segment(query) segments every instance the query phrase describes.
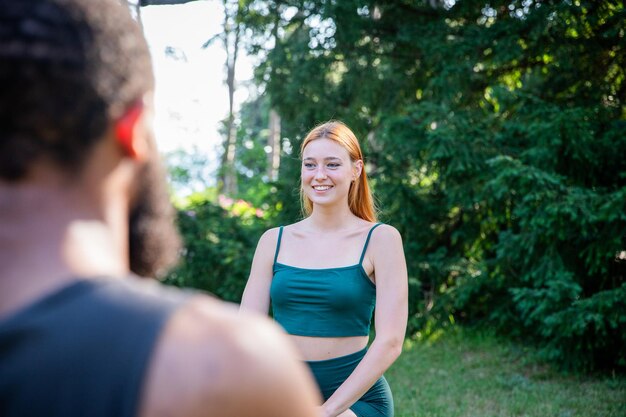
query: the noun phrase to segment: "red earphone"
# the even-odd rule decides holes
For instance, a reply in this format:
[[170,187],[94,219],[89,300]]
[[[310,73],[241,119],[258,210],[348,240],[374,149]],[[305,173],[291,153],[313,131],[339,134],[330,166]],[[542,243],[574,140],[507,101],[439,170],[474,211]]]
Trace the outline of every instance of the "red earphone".
[[137,102],[118,119],[115,123],[115,133],[119,142],[128,154],[134,157],[136,153],[133,145],[133,141],[134,129],[139,118],[142,114],[143,110],[143,102]]

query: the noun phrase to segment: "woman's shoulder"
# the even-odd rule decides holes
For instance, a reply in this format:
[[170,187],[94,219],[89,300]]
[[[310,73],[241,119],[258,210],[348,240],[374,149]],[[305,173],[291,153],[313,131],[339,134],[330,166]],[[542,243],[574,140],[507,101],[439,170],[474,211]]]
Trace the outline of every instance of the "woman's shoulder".
[[265,230],[265,231],[261,237],[262,239],[264,238],[275,237],[280,233],[280,229],[284,227],[282,226],[278,226]]
[[379,222],[371,223],[372,237],[375,241],[382,241],[386,242],[401,241],[402,239],[400,234],[398,230],[393,226],[385,223]]
[[280,227],[275,227],[266,230],[261,236],[258,241],[258,248],[275,247],[277,243],[280,230]]
[[271,246],[275,246],[280,238],[285,229],[292,230],[297,229],[300,222],[290,224],[277,226],[266,230],[262,235],[259,241],[260,244],[266,244]]
[[255,253],[255,259],[267,259],[271,260],[275,253],[278,246],[279,238],[280,227],[274,227],[265,231],[261,236],[258,241],[257,246]]

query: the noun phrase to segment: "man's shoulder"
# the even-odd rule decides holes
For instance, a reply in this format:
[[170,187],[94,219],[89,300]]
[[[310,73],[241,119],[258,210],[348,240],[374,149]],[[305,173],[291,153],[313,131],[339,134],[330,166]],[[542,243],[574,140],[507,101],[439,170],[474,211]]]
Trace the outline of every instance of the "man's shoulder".
[[224,354],[223,361],[238,356],[256,355],[265,344],[277,339],[282,340],[282,335],[271,321],[255,314],[248,314],[240,312],[237,305],[219,300],[209,295],[203,294],[196,294],[180,307],[170,320],[159,343],[168,344],[175,344],[177,348],[193,351],[197,346],[203,346],[200,360],[205,356],[206,348],[215,349],[215,354]]
[[294,377],[301,377],[301,372],[294,360],[294,352],[274,323],[266,318],[240,313],[235,306],[206,296],[198,295],[188,300],[169,320],[156,347],[148,374],[145,400],[143,405],[144,415],[163,414],[194,415],[194,409],[205,407],[215,410],[215,416],[253,415],[255,409],[262,417],[264,408],[272,407],[268,399],[285,388],[285,382]]

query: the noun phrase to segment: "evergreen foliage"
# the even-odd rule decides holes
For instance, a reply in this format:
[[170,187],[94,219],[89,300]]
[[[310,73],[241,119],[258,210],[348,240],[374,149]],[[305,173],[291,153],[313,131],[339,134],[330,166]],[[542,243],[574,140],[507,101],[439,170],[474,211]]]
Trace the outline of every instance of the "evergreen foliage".
[[626,368],[626,112],[625,51],[626,11],[621,1],[406,1],[250,1],[246,23],[258,38],[258,49],[270,39],[274,42],[257,75],[282,119],[282,131],[294,152],[283,160],[278,195],[284,205],[279,221],[293,221],[300,215],[295,192],[300,164],[295,155],[303,135],[315,124],[333,118],[343,119],[363,139],[368,166],[385,220],[398,228],[404,237],[411,284],[410,332],[458,322],[487,324],[515,336],[535,341],[549,358],[570,369]]

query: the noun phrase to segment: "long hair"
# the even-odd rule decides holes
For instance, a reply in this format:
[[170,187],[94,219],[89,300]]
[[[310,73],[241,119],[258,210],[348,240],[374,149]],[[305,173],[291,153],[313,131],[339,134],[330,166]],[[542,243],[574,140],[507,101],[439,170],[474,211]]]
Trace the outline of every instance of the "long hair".
[[[306,146],[311,142],[318,139],[328,139],[337,143],[347,150],[352,163],[358,160],[363,160],[363,155],[358,140],[354,134],[343,122],[332,120],[325,123],[318,125],[309,132],[302,143],[300,151],[301,157]],[[351,212],[362,219],[372,222],[377,222],[376,210],[372,194],[369,185],[365,169],[363,168],[361,174],[350,186],[348,197],[348,202]],[[313,203],[305,194],[301,184],[300,191],[302,210],[306,216],[310,215],[313,211]]]

